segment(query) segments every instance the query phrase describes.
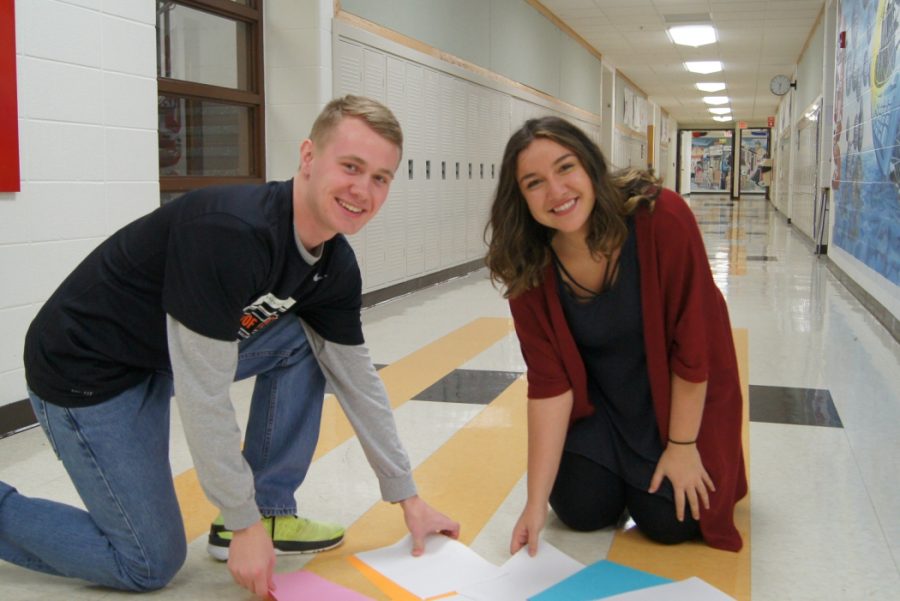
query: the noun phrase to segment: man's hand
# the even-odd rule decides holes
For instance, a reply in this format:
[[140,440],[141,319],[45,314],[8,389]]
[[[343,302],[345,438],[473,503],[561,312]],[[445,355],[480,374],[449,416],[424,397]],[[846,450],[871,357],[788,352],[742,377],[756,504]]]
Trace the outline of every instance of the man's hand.
[[424,552],[426,535],[440,533],[457,540],[459,535],[460,527],[459,523],[454,521],[431,507],[416,495],[400,502],[404,515],[405,523],[413,538],[413,556],[419,556]]
[[267,597],[270,590],[275,590],[272,578],[275,560],[274,547],[270,536],[261,522],[257,522],[250,527],[234,531],[232,541],[229,547],[229,557],[227,565],[235,582],[259,597]]

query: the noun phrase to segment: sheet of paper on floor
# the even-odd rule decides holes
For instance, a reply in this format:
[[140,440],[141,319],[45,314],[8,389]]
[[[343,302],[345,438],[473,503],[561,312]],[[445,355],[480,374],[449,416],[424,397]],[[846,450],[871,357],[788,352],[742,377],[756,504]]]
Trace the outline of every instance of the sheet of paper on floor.
[[465,545],[445,536],[436,535],[427,537],[425,552],[421,557],[411,557],[412,543],[411,536],[407,536],[394,545],[360,553],[356,557],[405,589],[422,598],[427,598],[458,591],[471,583],[495,578],[499,573],[500,568],[486,561]]
[[540,592],[581,570],[584,566],[545,541],[541,541],[536,557],[528,556],[527,547],[520,550],[501,567],[499,577],[489,580],[472,584],[457,590],[461,595],[472,601],[520,601]]
[[529,601],[590,601],[630,591],[671,582],[669,579],[606,560],[601,560],[587,567],[548,589],[530,598]]
[[270,596],[276,601],[372,601],[371,598],[336,584],[309,571],[301,570],[296,572],[286,573],[277,573],[272,576],[277,590],[270,592]]
[[685,580],[661,585],[603,598],[603,601],[735,601],[735,599],[697,577],[693,577]]

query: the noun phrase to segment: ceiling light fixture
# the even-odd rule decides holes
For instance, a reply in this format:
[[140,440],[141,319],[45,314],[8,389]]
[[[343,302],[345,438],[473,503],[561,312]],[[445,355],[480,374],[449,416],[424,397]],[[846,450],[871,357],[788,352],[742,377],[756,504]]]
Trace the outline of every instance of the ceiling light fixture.
[[728,96],[706,96],[702,98],[704,103],[712,105],[720,105],[727,104],[730,100]]
[[718,115],[730,114],[731,110],[729,107],[719,107],[717,108],[712,108],[708,109],[710,113]]
[[708,74],[721,71],[723,68],[721,61],[689,61],[683,63],[686,69],[691,72],[703,74]]
[[710,92],[710,93],[722,91],[726,88],[726,84],[719,82],[708,82],[706,83],[696,83],[695,86],[698,90],[705,92]]
[[710,25],[682,25],[667,28],[667,32],[670,38],[675,44],[696,47],[711,44],[717,42],[717,37],[715,29]]
[[732,120],[732,116],[728,115],[723,115],[721,116],[716,116],[712,118],[715,120],[721,122],[727,122]]

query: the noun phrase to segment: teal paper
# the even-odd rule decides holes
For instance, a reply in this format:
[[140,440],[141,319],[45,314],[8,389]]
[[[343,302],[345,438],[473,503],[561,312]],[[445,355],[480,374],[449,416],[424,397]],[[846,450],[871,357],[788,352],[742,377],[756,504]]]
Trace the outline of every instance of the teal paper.
[[566,579],[530,598],[529,601],[591,601],[631,591],[667,583],[672,580],[606,560],[602,560],[588,566]]

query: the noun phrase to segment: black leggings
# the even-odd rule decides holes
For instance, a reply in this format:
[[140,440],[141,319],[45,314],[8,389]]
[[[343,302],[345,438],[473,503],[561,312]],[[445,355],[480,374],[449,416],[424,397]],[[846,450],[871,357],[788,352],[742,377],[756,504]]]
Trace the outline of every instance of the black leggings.
[[592,531],[616,524],[626,508],[642,533],[652,540],[665,544],[674,544],[697,538],[700,534],[699,523],[691,517],[689,504],[685,508],[685,518],[683,522],[677,521],[674,503],[664,496],[650,493],[630,486],[618,476],[599,464],[578,454],[563,452],[559,470],[550,498],[550,505],[563,523],[570,528],[580,531]]

